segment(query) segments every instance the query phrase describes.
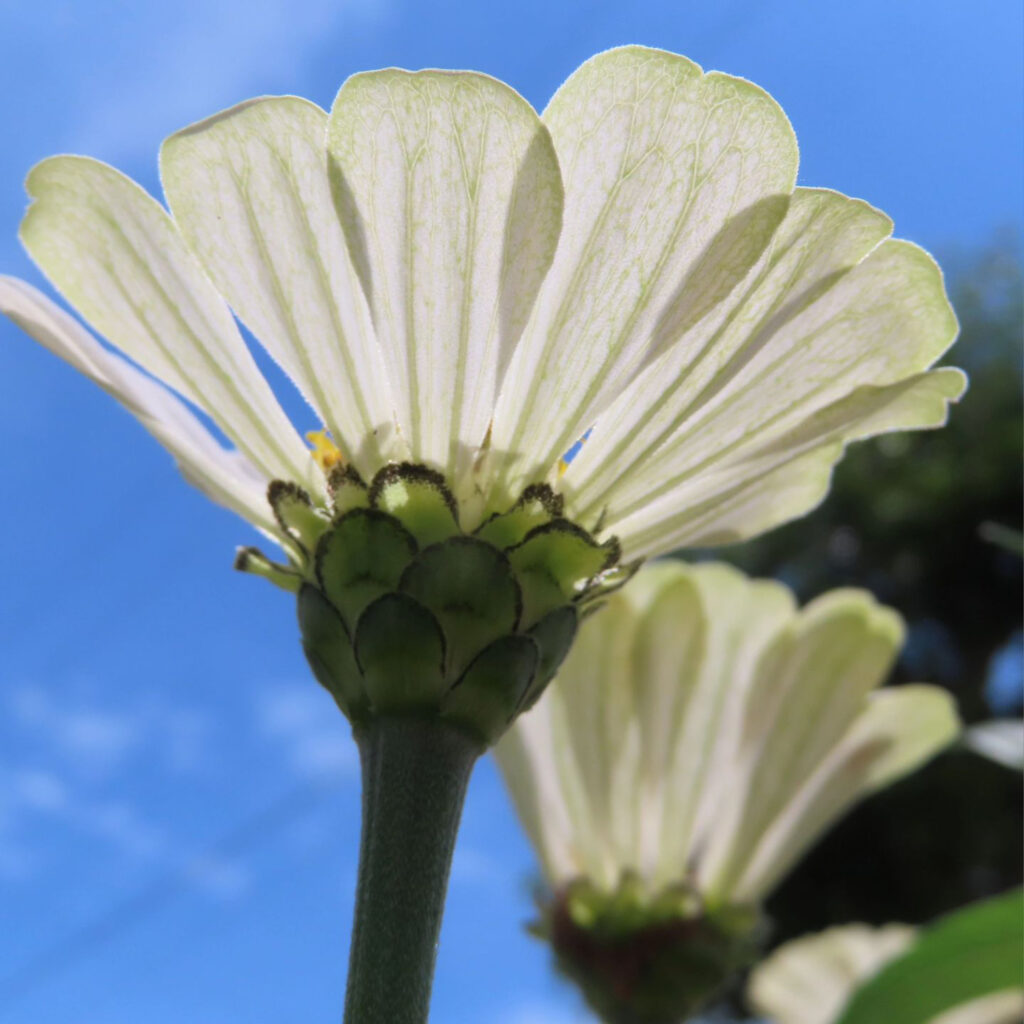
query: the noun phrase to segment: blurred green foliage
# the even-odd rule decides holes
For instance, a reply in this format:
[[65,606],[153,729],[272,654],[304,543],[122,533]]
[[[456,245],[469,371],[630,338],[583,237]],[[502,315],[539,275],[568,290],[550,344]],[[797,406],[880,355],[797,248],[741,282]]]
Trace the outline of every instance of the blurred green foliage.
[[[952,690],[968,723],[992,716],[984,698],[986,674],[992,657],[1020,628],[1022,612],[1022,563],[1017,554],[983,537],[986,522],[1020,530],[1022,477],[1022,331],[1024,300],[1019,241],[1009,234],[980,252],[942,253],[949,290],[961,324],[961,337],[944,362],[966,369],[972,385],[943,430],[912,434],[895,434],[852,447],[836,471],[831,495],[817,511],[756,541],[717,552],[753,574],[778,576],[794,588],[802,601],[836,586],[864,586],[905,615],[909,638],[893,681],[936,681]],[[1020,775],[963,752],[952,752],[852,813],[797,869],[768,906],[775,923],[774,942],[848,920],[923,922],[979,897],[1002,891],[1020,881],[1022,857]]]

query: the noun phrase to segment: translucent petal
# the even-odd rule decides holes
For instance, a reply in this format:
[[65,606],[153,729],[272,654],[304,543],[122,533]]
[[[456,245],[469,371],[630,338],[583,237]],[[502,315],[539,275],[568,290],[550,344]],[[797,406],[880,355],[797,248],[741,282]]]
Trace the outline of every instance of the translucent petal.
[[209,498],[229,508],[272,536],[279,533],[266,500],[267,477],[259,473],[241,453],[224,449],[176,396],[115,354],[105,349],[79,324],[42,293],[24,281],[0,275],[0,310],[33,338],[87,376],[130,411],[174,457],[183,475]]
[[[563,480],[578,516],[594,519],[603,511],[609,529],[642,512],[649,527],[670,517],[677,528],[710,489],[710,498],[750,473],[752,456],[769,446],[781,456],[780,438],[808,440],[804,424],[819,424],[827,409],[846,410],[878,389],[910,380],[928,368],[951,344],[958,330],[937,267],[925,252],[905,242],[880,240],[888,231],[888,220],[864,204],[829,192],[797,190],[790,212],[762,260],[719,312],[718,323],[706,324],[651,366],[594,425],[593,433]],[[739,536],[749,535],[807,510],[807,505],[764,510],[748,525],[740,525]],[[822,447],[871,434],[850,415],[846,428],[823,433],[818,442]],[[936,425],[935,403],[921,402],[921,422],[906,414],[898,429]],[[812,495],[827,488],[827,476],[807,491]],[[761,487],[766,504],[776,501],[773,490]],[[864,415],[873,416],[876,403],[867,400]],[[666,523],[666,537],[674,538],[679,530]],[[789,454],[793,459],[807,450],[795,445]]]
[[710,907],[757,904],[821,831],[855,801],[911,770],[952,739],[958,724],[949,696],[935,687],[912,686],[874,694],[903,638],[900,618],[861,590],[835,590],[798,611],[790,591],[774,581],[751,580],[729,566],[668,561],[649,566],[581,627],[577,642],[548,690],[496,749],[505,777],[553,887],[580,876],[610,892],[627,872],[636,875],[651,896],[675,885],[694,885]]
[[765,833],[788,806],[803,782],[819,765],[864,709],[866,695],[883,680],[903,640],[902,623],[894,612],[877,605],[867,593],[853,590],[832,591],[810,604],[780,632],[758,662],[755,680],[746,696],[736,755],[740,769],[728,802],[714,826],[714,834],[702,856],[700,871],[704,886],[711,892],[734,894],[736,882]]
[[793,194],[787,214],[760,260],[742,283],[716,310],[684,335],[676,346],[647,368],[596,422],[598,444],[586,445],[572,464],[565,481],[575,494],[578,505],[594,514],[606,505],[626,466],[643,472],[647,462],[680,431],[745,362],[771,342],[800,309],[824,293],[891,233],[890,219],[868,205],[828,191],[797,188]]
[[312,103],[292,96],[252,100],[178,132],[165,141],[161,151],[162,180],[170,209],[185,238],[223,296],[295,382],[329,429],[348,460],[367,475],[397,450],[390,388],[363,292],[331,197],[326,149],[327,114]]
[[504,384],[495,418],[493,446],[510,460],[504,473],[512,482],[542,477],[640,369],[714,309],[756,261],[785,211],[796,173],[796,142],[785,116],[771,98],[750,83],[715,73],[703,75],[699,66],[670,53],[633,46],[601,53],[580,67],[557,92],[544,114],[559,156],[566,192],[566,205],[558,250]]
[[33,201],[22,222],[20,236],[30,254],[50,280],[103,336],[208,414],[265,475],[306,481],[312,468],[305,446],[284,414],[244,344],[228,308],[197,265],[164,209],[133,182],[106,164],[83,157],[53,157],[34,167],[26,182]]
[[793,788],[786,805],[758,845],[747,847],[747,867],[731,892],[734,899],[753,899],[773,888],[820,835],[858,800],[906,775],[955,740],[961,728],[951,696],[936,686],[906,685],[871,695],[864,709],[841,740],[813,772],[808,772],[803,785]]
[[885,387],[864,387],[811,417],[783,436],[749,448],[741,458],[703,474],[686,478],[621,521],[607,523],[621,541],[628,558],[677,548],[728,543],[749,537],[802,514],[818,505],[828,493],[833,468],[840,460],[848,443],[891,431],[937,427],[946,423],[949,405],[964,393],[967,377],[955,368],[940,368]]
[[562,188],[557,163],[548,133],[531,107],[509,87],[480,74],[430,71],[411,73],[394,69],[353,76],[341,88],[331,112],[328,140],[336,198],[368,299],[394,390],[399,428],[413,455],[458,478],[469,468],[488,431],[499,383],[553,253],[561,217]]

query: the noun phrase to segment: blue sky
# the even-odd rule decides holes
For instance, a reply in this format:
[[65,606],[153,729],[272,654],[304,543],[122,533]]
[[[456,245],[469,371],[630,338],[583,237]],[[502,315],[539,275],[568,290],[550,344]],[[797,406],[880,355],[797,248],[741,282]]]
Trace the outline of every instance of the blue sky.
[[[296,641],[291,602],[274,589],[229,570],[234,547],[252,541],[251,530],[183,485],[163,450],[95,388],[2,321],[0,335],[3,582],[0,594],[0,1020],[42,1024],[74,1018],[99,1023],[332,1021],[339,1019],[358,834],[358,776],[346,725],[308,677]],[[882,0],[840,5],[755,0],[479,3],[400,0],[176,0],[175,4],[0,0],[0,271],[39,280],[15,241],[27,168],[52,152],[84,152],[113,162],[154,190],[157,144],[172,130],[253,94],[291,92],[328,106],[340,82],[353,71],[385,65],[478,68],[508,81],[539,107],[576,64],[600,49],[629,41],[657,45],[761,84],[783,104],[802,143],[801,183],[828,186],[868,199],[895,217],[897,233],[934,249],[983,242],[998,226],[1022,224],[1022,10],[1004,0],[977,0],[972,5]],[[456,862],[437,975],[434,1019],[445,1024],[563,1024],[584,1019],[572,995],[549,975],[545,951],[524,935],[531,861],[490,763],[483,764],[473,782]]]

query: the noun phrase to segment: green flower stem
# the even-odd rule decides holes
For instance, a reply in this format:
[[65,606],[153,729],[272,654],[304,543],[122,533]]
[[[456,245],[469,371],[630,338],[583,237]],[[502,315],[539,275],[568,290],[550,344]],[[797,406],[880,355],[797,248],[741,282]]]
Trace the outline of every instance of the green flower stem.
[[427,1020],[435,960],[451,861],[469,777],[478,756],[484,751],[481,743],[462,731],[439,720],[381,716],[356,728],[363,775],[363,818],[356,900],[344,1024],[424,1024]]

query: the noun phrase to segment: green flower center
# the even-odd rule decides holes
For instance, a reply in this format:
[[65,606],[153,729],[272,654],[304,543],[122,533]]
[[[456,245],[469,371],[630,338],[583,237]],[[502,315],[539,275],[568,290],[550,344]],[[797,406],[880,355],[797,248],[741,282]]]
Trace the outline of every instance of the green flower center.
[[635,875],[625,874],[615,892],[605,892],[582,878],[568,885],[541,907],[541,918],[531,929],[552,945],[558,970],[573,981],[600,1019],[615,1024],[676,1024],[689,1018],[720,991],[738,971],[752,963],[764,934],[754,908],[724,908],[711,914],[694,891],[683,883],[651,895]]
[[492,514],[469,533],[461,528],[458,504],[442,475],[425,466],[409,463],[385,465],[367,485],[351,468],[338,464],[328,470],[330,508],[321,509],[296,485],[275,480],[267,497],[291,546],[291,565],[275,565],[253,548],[241,551],[236,567],[263,575],[296,593],[303,648],[315,675],[355,725],[374,715],[436,715],[462,727],[489,744],[538,699],[570,648],[581,617],[593,611],[599,598],[626,581],[637,566],[620,564],[620,547],[614,538],[600,543],[587,531],[563,516],[563,500],[546,484],[530,485],[508,509]]

